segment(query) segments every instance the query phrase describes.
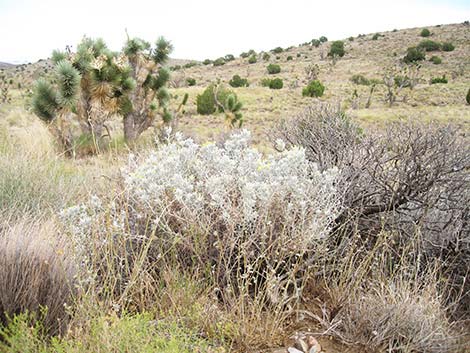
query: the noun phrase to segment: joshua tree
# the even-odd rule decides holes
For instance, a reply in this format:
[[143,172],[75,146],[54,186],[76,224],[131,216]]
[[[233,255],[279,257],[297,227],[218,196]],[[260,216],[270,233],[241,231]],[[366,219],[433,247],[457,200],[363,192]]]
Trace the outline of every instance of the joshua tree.
[[167,108],[167,105],[170,97],[165,86],[169,79],[170,75],[169,71],[161,65],[166,62],[173,46],[163,38],[158,39],[154,48],[149,43],[138,38],[128,39],[123,51],[128,59],[131,70],[130,74],[135,83],[135,89],[131,91],[129,95],[125,100],[125,108],[123,112],[124,131],[125,139],[129,142],[133,142],[147,129],[153,124],[158,114],[162,114],[164,122],[171,120],[171,114]]
[[32,102],[34,112],[48,124],[66,151],[71,151],[73,138],[70,127],[73,120],[77,120],[83,134],[92,135],[96,148],[106,121],[113,115],[123,116],[124,134],[127,141],[133,143],[141,133],[150,127],[159,113],[163,116],[164,123],[171,120],[171,113],[165,108],[170,96],[164,87],[169,79],[169,71],[161,67],[171,50],[171,45],[161,37],[153,49],[149,43],[137,38],[128,39],[122,53],[116,53],[109,50],[102,39],[94,40],[85,37],[77,48],[77,53],[54,51],[52,57],[56,67],[54,84],[40,79],[35,86]]

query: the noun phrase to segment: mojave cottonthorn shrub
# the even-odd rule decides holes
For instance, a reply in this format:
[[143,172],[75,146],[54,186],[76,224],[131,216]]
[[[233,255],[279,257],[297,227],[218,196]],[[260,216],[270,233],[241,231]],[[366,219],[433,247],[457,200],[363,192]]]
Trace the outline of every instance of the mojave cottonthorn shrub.
[[[178,134],[170,141],[149,154],[141,157],[131,156],[129,163],[122,171],[122,192],[107,206],[94,197],[88,204],[62,211],[62,215],[72,234],[82,237],[92,229],[105,230],[115,236],[128,238],[132,246],[144,243],[151,244],[146,256],[159,261],[170,252],[184,268],[193,268],[198,266],[205,271],[210,270],[210,278],[222,289],[226,287],[239,289],[261,278],[267,282],[264,288],[286,288],[287,282],[295,279],[300,267],[293,264],[303,261],[316,242],[329,234],[331,224],[340,211],[340,199],[336,189],[338,170],[334,168],[320,171],[316,164],[308,161],[303,149],[294,147],[267,157],[254,148],[250,147],[250,132],[243,130],[235,133],[221,145],[212,143],[201,145]],[[262,286],[257,283],[256,291],[262,290]]]

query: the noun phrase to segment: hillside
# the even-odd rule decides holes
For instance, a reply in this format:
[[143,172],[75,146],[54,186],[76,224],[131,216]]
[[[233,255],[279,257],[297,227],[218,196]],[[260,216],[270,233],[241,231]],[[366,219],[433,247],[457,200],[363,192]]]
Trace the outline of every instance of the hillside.
[[[269,61],[264,61],[261,54],[257,54],[257,63],[248,64],[248,58],[237,58],[222,66],[200,65],[174,72],[174,81],[179,88],[174,90],[179,93],[189,92],[191,101],[195,103],[196,96],[209,84],[219,79],[226,83],[236,74],[248,79],[250,87],[234,89],[244,104],[245,127],[257,132],[259,139],[263,139],[270,127],[280,119],[289,117],[316,101],[316,98],[302,98],[302,89],[307,83],[305,69],[312,64],[317,64],[320,69],[318,78],[326,87],[325,94],[319,100],[335,103],[341,103],[343,107],[348,108],[361,124],[370,125],[381,125],[384,121],[401,117],[447,122],[452,121],[463,124],[467,130],[470,125],[470,110],[465,101],[465,97],[470,81],[470,26],[461,24],[428,27],[432,33],[429,38],[420,37],[421,27],[395,31],[382,32],[377,40],[372,40],[373,34],[369,34],[344,40],[346,55],[333,64],[331,59],[321,59],[321,54],[326,55],[331,42],[325,43],[318,48],[308,45],[293,47],[278,54],[269,53],[270,57]],[[391,108],[384,102],[385,90],[384,85],[378,85],[372,97],[372,103],[369,109],[364,108],[371,86],[357,85],[350,80],[353,75],[361,74],[367,78],[381,80],[386,68],[393,67],[406,53],[408,47],[415,46],[424,39],[428,39],[439,42],[452,42],[455,46],[455,50],[450,52],[428,52],[420,70],[419,84],[412,90],[404,88],[400,97],[407,96],[406,102],[398,102]],[[196,115],[195,104],[191,104],[186,117],[181,123],[185,130],[197,134],[212,135],[214,127],[221,129],[223,124],[220,118]],[[279,90],[272,90],[261,86],[260,81],[267,76],[281,78],[284,82],[284,87]],[[268,76],[266,66],[270,63],[280,64],[282,73]],[[444,75],[449,79],[448,84],[429,84],[430,79]],[[427,60],[434,55],[441,57],[443,61],[439,66]],[[187,78],[194,78],[197,82],[195,87],[184,87]],[[357,108],[352,110],[353,92],[357,90]]]

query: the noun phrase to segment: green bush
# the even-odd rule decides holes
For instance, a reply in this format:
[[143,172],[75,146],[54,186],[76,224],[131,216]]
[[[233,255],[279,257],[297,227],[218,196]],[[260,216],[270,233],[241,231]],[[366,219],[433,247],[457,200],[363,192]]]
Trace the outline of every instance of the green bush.
[[425,55],[424,51],[420,48],[415,47],[411,47],[407,49],[407,53],[403,59],[403,61],[406,63],[410,63],[425,60]]
[[333,56],[342,57],[345,55],[344,42],[342,41],[334,41],[331,45],[330,50],[328,54],[328,56],[333,57]]
[[429,60],[431,62],[436,65],[437,65],[442,63],[442,59],[440,57],[436,56],[432,56]]
[[469,104],[470,106],[470,87],[469,89],[466,96],[466,100],[467,104]]
[[286,60],[288,61],[292,61],[293,59],[293,57],[289,55],[290,56],[287,56]]
[[269,88],[272,89],[282,89],[283,87],[283,80],[279,78],[275,78],[271,80],[270,79]]
[[319,47],[321,43],[321,41],[317,39],[313,39],[311,42],[311,45],[315,47]]
[[276,54],[279,54],[283,52],[284,51],[283,48],[279,47],[277,47],[273,49],[272,52]]
[[328,41],[327,37],[323,36],[322,35],[319,39],[320,42],[323,43]]
[[442,45],[442,50],[448,52],[452,51],[456,48],[455,47],[452,43],[448,42],[444,42]]
[[314,97],[320,97],[323,95],[325,88],[323,84],[319,81],[317,80],[313,80],[302,90],[302,94],[303,96]]
[[190,62],[188,63],[187,63],[182,67],[186,68],[190,68],[199,65],[195,62]]
[[437,84],[441,83],[446,84],[448,83],[448,81],[444,74],[442,77],[438,77],[432,78],[430,83],[433,84]]
[[212,63],[212,60],[208,59],[206,59],[203,61],[203,65],[208,65]]
[[224,60],[227,62],[235,60],[235,59],[234,55],[230,54],[226,55],[225,54]]
[[263,60],[265,61],[269,61],[270,59],[270,55],[268,53],[264,53],[262,57]]
[[251,55],[253,56],[250,56],[248,62],[249,64],[253,64],[257,62],[257,59],[255,55]]
[[427,28],[426,28],[422,29],[422,30],[420,34],[421,37],[429,37],[431,33],[430,32]]
[[430,40],[424,40],[419,43],[418,48],[422,49],[428,52],[435,51],[437,51],[441,49],[441,47],[440,43]]
[[225,59],[221,57],[217,59],[213,62],[213,66],[221,66],[225,64]]
[[188,86],[195,86],[196,84],[196,80],[193,78],[187,78],[187,81],[186,79]]
[[248,87],[249,84],[248,83],[247,79],[242,78],[238,75],[234,75],[230,81],[229,80],[229,85],[233,87]]
[[296,56],[297,58],[301,57],[301,53],[297,53]]
[[365,77],[364,75],[360,74],[355,74],[357,75],[353,75],[350,80],[355,84],[360,85],[369,85],[371,84],[370,80]]
[[196,101],[197,109],[197,113],[203,115],[207,115],[214,114],[216,111],[223,112],[223,107],[217,105],[217,102],[218,101],[221,104],[226,101],[228,96],[232,94],[236,96],[234,92],[219,86],[217,93],[217,100],[215,98],[215,85],[209,85],[201,95],[197,95]]
[[372,40],[378,40],[378,39],[381,35],[379,33],[375,33],[372,38]]
[[352,37],[350,37],[347,39],[351,42],[354,41],[354,37],[350,36]]
[[281,72],[281,67],[277,64],[270,64],[267,66],[267,70],[269,74],[276,74]]

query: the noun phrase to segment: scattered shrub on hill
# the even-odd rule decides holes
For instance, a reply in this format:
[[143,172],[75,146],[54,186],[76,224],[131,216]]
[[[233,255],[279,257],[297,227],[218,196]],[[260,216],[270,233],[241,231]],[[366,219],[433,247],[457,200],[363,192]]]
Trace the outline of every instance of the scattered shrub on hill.
[[203,115],[208,115],[213,114],[217,112],[223,112],[223,105],[226,101],[228,96],[232,94],[236,96],[234,92],[230,90],[226,89],[222,86],[218,86],[211,84],[204,90],[202,94],[197,95],[196,101],[197,109],[197,113]]
[[418,48],[422,49],[428,52],[433,51],[437,51],[441,49],[441,44],[437,42],[430,40],[424,40],[419,43]]
[[297,53],[296,56],[298,58],[302,57],[301,56],[301,53]]
[[283,87],[283,80],[279,78],[275,78],[273,79],[265,79],[270,81],[269,82],[265,81],[266,82],[262,82],[262,85],[267,85],[271,89],[282,89]]
[[440,64],[442,63],[442,59],[438,56],[433,56],[428,60],[431,62],[436,65]]
[[227,62],[235,60],[235,59],[234,55],[230,54],[226,54],[228,55],[225,55],[224,60]]
[[224,58],[222,57],[219,58],[214,61],[213,62],[213,66],[221,66],[226,64],[224,63],[226,63]]
[[271,80],[270,78],[262,78],[260,82],[261,86],[264,87],[269,87]]
[[238,75],[234,75],[230,81],[229,80],[229,85],[233,87],[248,87],[249,85],[248,80],[244,78],[242,78]]
[[276,74],[281,72],[281,68],[280,65],[276,64],[270,64],[267,66],[267,70],[269,74]]
[[319,47],[322,42],[321,41],[317,39],[314,39],[311,41],[311,45],[315,47]]
[[267,53],[263,53],[262,59],[264,60],[262,61],[269,61],[270,59],[270,55]]
[[292,61],[293,59],[293,57],[289,55],[288,57],[287,55],[286,61]]
[[372,36],[372,40],[377,40],[381,37],[382,37],[384,36],[378,33],[376,33]]
[[327,37],[323,36],[322,35],[319,39],[320,42],[323,43],[324,43],[328,41]]
[[444,74],[442,77],[435,77],[431,79],[430,84],[437,84],[441,83],[446,84],[448,83],[448,81]]
[[312,97],[320,97],[323,95],[325,88],[323,84],[318,80],[313,80],[302,90],[302,94],[303,96]]
[[423,37],[429,37],[431,34],[432,33],[428,30],[430,29],[425,28],[420,32],[420,36]]
[[208,65],[212,64],[212,60],[208,59],[206,59],[203,61],[203,65]]
[[361,74],[355,74],[357,75],[353,75],[350,80],[355,84],[360,85],[370,85],[371,83],[372,82],[363,75]]
[[196,62],[190,62],[185,64],[184,63],[183,68],[190,68],[198,65],[198,63]]
[[271,50],[271,51],[276,54],[279,54],[283,52],[285,50],[281,47],[277,47]]
[[328,56],[333,57],[342,57],[345,55],[344,42],[342,41],[334,41],[331,45],[330,49],[328,53]]
[[470,87],[469,89],[466,96],[466,100],[467,104],[469,104],[470,106]]
[[354,41],[354,37],[351,36],[347,39],[351,42]]
[[256,54],[255,50],[252,49],[247,52],[244,52],[240,54],[240,57],[243,58],[247,58],[253,55],[257,55]]
[[407,63],[411,63],[419,61],[425,60],[425,55],[424,51],[420,48],[415,47],[411,47],[407,49],[407,53],[403,59],[404,62]]
[[196,80],[193,78],[187,78],[187,81],[186,79],[188,86],[195,86],[196,84]]
[[442,43],[442,50],[448,52],[452,51],[456,48],[455,47],[451,42],[446,42]]
[[248,62],[249,64],[253,64],[257,62],[257,60],[256,55],[252,55],[251,57],[250,55]]

